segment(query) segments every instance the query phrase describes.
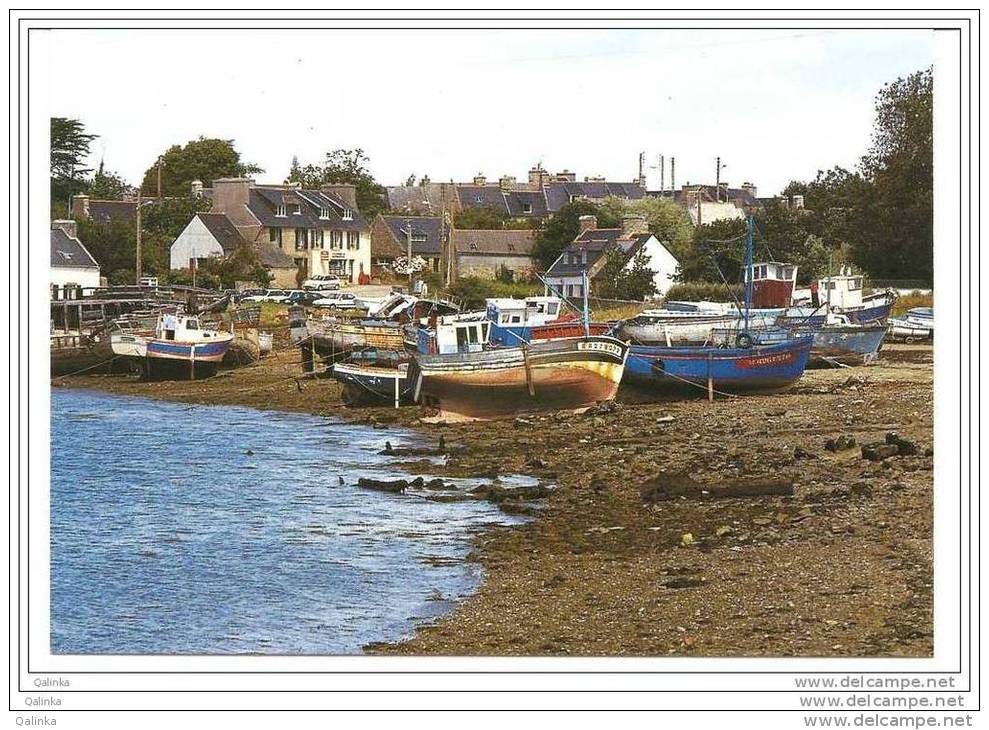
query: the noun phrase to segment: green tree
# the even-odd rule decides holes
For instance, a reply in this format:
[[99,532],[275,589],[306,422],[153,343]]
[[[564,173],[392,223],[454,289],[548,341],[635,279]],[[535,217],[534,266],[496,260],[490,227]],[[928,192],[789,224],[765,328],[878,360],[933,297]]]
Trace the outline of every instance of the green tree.
[[476,230],[494,230],[503,229],[507,218],[507,214],[494,206],[471,207],[465,208],[454,216],[454,226],[459,229]]
[[323,165],[310,165],[292,170],[289,177],[290,182],[298,182],[303,188],[318,189],[323,183],[338,184],[350,184],[355,186],[358,208],[367,220],[371,220],[375,216],[387,208],[384,197],[385,189],[375,179],[369,169],[370,159],[360,148],[351,150],[337,149],[327,153]]
[[175,145],[166,150],[144,174],[141,185],[142,194],[150,196],[156,195],[159,164],[161,168],[162,192],[163,196],[184,196],[189,194],[192,180],[200,180],[208,187],[214,179],[226,177],[239,177],[257,174],[264,171],[256,165],[244,162],[239,152],[235,149],[233,140],[201,137],[183,145]]
[[688,255],[693,243],[693,225],[685,209],[668,198],[645,197],[637,200],[627,200],[610,196],[600,206],[608,218],[620,220],[623,215],[636,214],[645,216],[649,232],[666,245],[677,258]]
[[98,135],[86,134],[83,123],[79,120],[53,116],[50,120],[50,152],[51,184],[50,196],[52,204],[67,205],[69,197],[86,189],[86,175],[92,169],[84,167],[85,158],[89,155],[91,142]]
[[680,260],[678,280],[684,282],[701,282],[722,283],[722,275],[729,283],[740,281],[744,263],[744,237],[746,233],[745,220],[725,219],[702,225],[694,229],[693,246]]
[[171,244],[185,228],[197,213],[210,211],[211,201],[204,197],[186,196],[167,198],[142,208],[142,230],[146,234],[156,235]]
[[533,247],[533,254],[544,269],[552,265],[566,247],[575,240],[579,231],[579,218],[584,215],[592,215],[597,217],[597,227],[606,228],[619,226],[621,222],[620,217],[616,217],[613,211],[604,210],[590,201],[578,199],[561,207],[559,211],[546,222],[536,237]]
[[596,293],[598,297],[641,301],[657,292],[654,278],[655,273],[649,266],[649,258],[642,250],[629,262],[625,253],[620,248],[611,248],[606,255],[606,262],[600,273],[595,277]]
[[129,186],[120,176],[112,172],[105,172],[101,164],[88,188],[88,193],[93,199],[112,200],[122,200],[129,191]]

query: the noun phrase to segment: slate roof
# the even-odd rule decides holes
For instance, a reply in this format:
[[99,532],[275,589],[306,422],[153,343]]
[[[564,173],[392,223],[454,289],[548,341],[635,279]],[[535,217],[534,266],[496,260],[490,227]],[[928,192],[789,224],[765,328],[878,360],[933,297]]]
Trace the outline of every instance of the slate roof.
[[473,208],[492,207],[505,214],[511,213],[505,195],[499,187],[486,185],[482,186],[476,185],[457,185],[457,192],[460,203],[463,208]]
[[99,269],[99,265],[88,251],[78,239],[71,237],[60,228],[51,229],[50,237],[51,241],[51,267],[92,268]]
[[271,268],[296,268],[296,264],[293,257],[269,242],[261,242],[258,249],[259,257],[262,265]]
[[448,191],[444,201],[443,183],[428,183],[424,185],[402,186],[391,186],[386,188],[386,201],[389,208],[396,211],[404,210],[424,212],[434,212],[438,213],[445,207],[450,208],[454,207],[456,201],[452,199],[454,192]]
[[458,255],[502,255],[531,256],[532,251],[537,231],[531,230],[481,230],[453,229],[451,233],[451,240]]
[[[414,255],[440,255],[442,251],[442,230],[441,219],[437,217],[382,216],[396,243],[401,247],[403,254],[407,251],[407,224],[411,223],[413,236],[412,247]],[[425,235],[425,241],[416,239]]]
[[[546,217],[550,214],[547,209],[546,198],[542,192],[517,190],[504,193],[504,198],[510,215],[514,217],[530,216],[540,218]],[[529,213],[524,210],[527,203],[530,207]]]
[[[556,276],[565,276],[578,274],[586,268],[592,277],[596,273],[594,269],[599,260],[608,251],[615,247],[620,247],[628,259],[634,256],[654,235],[650,233],[625,236],[621,228],[612,229],[593,229],[582,232],[564,251],[545,274]],[[570,263],[571,254],[587,251],[586,263]]]
[[[249,191],[248,208],[263,226],[270,228],[295,228],[367,231],[369,226],[359,210],[352,209],[353,220],[346,221],[342,219],[344,209],[350,207],[337,196],[320,191],[276,186],[254,186]],[[288,208],[293,205],[299,205],[300,213],[295,214],[288,210],[285,216],[275,215],[279,204],[283,204]],[[330,218],[320,218],[321,208],[328,208]]]
[[95,222],[103,224],[118,221],[129,223],[134,222],[136,215],[136,201],[106,200],[89,200],[88,207],[90,218]]
[[201,212],[196,214],[222,248],[225,255],[233,254],[245,240],[237,229],[224,213],[205,213]]
[[554,213],[571,201],[572,196],[578,198],[601,199],[608,197],[615,197],[633,200],[645,197],[645,189],[636,183],[596,182],[562,182],[547,184],[544,189],[548,211]]

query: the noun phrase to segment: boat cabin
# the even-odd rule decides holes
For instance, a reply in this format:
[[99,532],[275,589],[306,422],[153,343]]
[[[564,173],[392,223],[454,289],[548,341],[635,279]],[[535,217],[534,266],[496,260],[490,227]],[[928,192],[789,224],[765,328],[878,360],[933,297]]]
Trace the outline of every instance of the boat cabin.
[[159,318],[156,329],[156,338],[161,340],[181,342],[201,342],[216,338],[219,333],[214,330],[202,329],[199,318],[195,316],[165,313]]
[[752,272],[752,306],[756,308],[785,308],[791,306],[797,271],[797,265],[778,262],[753,263]]
[[863,287],[864,281],[862,275],[852,274],[850,269],[843,269],[840,275],[822,278],[818,280],[818,294],[821,305],[826,305],[844,310],[857,309],[863,307]]
[[502,327],[530,327],[543,325],[555,321],[560,317],[562,309],[562,301],[559,297],[545,296],[535,296],[524,299],[500,298],[486,299],[488,319]]
[[482,314],[473,313],[466,315],[452,315],[436,317],[432,328],[419,327],[417,346],[420,352],[432,354],[450,354],[482,351],[487,343],[491,324]]

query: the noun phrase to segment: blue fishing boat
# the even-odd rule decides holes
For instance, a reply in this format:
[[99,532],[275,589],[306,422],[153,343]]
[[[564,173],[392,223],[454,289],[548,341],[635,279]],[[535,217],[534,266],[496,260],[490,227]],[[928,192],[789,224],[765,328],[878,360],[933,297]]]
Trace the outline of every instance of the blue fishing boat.
[[749,216],[746,240],[746,260],[745,303],[738,329],[731,330],[731,340],[700,346],[631,345],[625,371],[629,381],[653,388],[683,390],[705,389],[711,398],[716,390],[735,392],[762,390],[780,390],[790,385],[801,377],[807,365],[814,337],[808,334],[794,334],[782,329],[750,329],[753,288],[753,221]]

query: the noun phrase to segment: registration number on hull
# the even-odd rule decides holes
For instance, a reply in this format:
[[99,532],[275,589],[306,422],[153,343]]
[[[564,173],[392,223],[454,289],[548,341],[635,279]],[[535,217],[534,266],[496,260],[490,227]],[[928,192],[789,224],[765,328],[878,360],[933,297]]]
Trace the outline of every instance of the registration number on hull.
[[617,358],[621,358],[622,352],[621,347],[615,344],[606,342],[578,342],[577,347],[578,351],[587,351],[606,352],[613,355]]

